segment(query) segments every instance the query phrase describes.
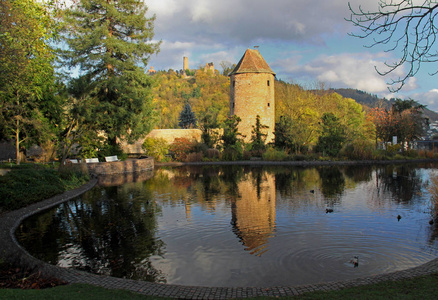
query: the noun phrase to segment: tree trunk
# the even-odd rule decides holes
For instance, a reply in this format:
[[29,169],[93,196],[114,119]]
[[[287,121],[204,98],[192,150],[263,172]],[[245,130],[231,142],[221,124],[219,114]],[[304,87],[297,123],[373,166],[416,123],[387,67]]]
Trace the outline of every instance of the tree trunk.
[[19,135],[20,132],[19,127],[19,120],[17,117],[16,124],[16,132],[15,130],[16,136],[16,164],[19,165],[20,163],[20,159],[19,144],[20,146]]

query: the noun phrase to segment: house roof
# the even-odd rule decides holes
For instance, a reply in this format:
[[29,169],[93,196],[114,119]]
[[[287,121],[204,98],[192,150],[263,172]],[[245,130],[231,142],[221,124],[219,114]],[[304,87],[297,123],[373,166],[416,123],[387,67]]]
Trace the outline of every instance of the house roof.
[[275,74],[271,69],[259,52],[258,50],[252,49],[247,49],[245,53],[233,71],[229,75],[229,76],[237,74],[248,73],[269,73],[275,75]]

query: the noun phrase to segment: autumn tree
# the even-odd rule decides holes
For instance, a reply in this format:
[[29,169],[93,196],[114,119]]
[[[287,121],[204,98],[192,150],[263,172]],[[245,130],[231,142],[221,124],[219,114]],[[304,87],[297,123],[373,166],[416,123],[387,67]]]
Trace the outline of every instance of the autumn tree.
[[345,127],[341,123],[339,119],[332,113],[326,113],[321,117],[322,125],[322,133],[319,138],[317,146],[317,150],[325,154],[332,156],[337,156],[342,147],[345,142],[346,138],[345,133]]
[[401,99],[395,99],[392,108],[392,113],[394,117],[398,122],[394,128],[394,132],[401,144],[407,143],[420,138],[423,133],[425,132],[428,125],[428,120],[423,114],[423,110],[425,106],[418,103],[412,99],[403,100]]
[[[425,0],[420,2],[411,0],[380,0],[378,8],[373,11],[364,10],[361,6],[354,8],[349,4],[351,15],[348,20],[359,29],[360,33],[352,33],[351,35],[364,39],[370,38],[372,41],[369,47],[380,46],[385,47],[385,51],[395,51],[399,53],[399,58],[394,62],[386,62],[386,70],[376,70],[381,75],[386,75],[396,71],[407,64],[408,71],[398,78],[391,80],[390,84],[394,86],[391,90],[396,91],[401,89],[409,78],[415,76],[423,63],[433,63],[438,61],[437,35],[436,18],[438,10],[438,3],[433,0]],[[437,74],[438,70],[431,74],[433,75]]]
[[373,124],[367,118],[364,110],[362,106],[352,99],[346,98],[332,91],[323,89],[317,90],[306,90],[297,85],[279,81],[275,85],[276,109],[277,123],[276,128],[276,137],[277,143],[284,143],[279,140],[280,136],[286,139],[287,144],[286,148],[296,153],[305,152],[315,147],[323,129],[321,121],[322,116],[326,113],[331,113],[336,117],[345,130],[345,142],[348,143],[358,139],[365,140],[374,140],[374,135]]
[[151,41],[154,35],[153,28],[155,17],[146,18],[147,8],[141,0],[116,1],[112,0],[80,0],[67,11],[65,19],[66,25],[65,37],[69,48],[64,57],[70,67],[80,67],[80,76],[88,76],[89,84],[86,88],[88,95],[94,100],[88,109],[94,115],[98,130],[106,133],[110,145],[116,145],[116,138],[124,138],[130,142],[145,134],[152,128],[155,118],[151,94],[152,78],[146,74],[145,68],[151,55],[158,52],[160,44]]
[[[277,121],[275,131],[276,146],[285,142],[281,148],[285,148],[296,153],[305,152],[310,147],[315,144],[318,138],[320,129],[320,110],[325,107],[320,104],[325,104],[325,102],[319,101],[320,97],[310,91],[306,91],[301,86],[280,81],[275,84],[276,110]],[[286,139],[282,142],[279,140]]]
[[24,141],[33,139],[46,129],[45,117],[40,110],[45,93],[49,92],[54,82],[54,73],[52,64],[54,56],[49,43],[55,32],[54,19],[52,18],[50,6],[34,0],[5,0],[0,2],[0,116],[3,134],[11,139],[15,140],[17,163],[20,163],[19,154],[21,145]]
[[421,137],[421,136],[425,131],[428,124],[428,119],[423,114],[424,105],[420,105],[415,101],[411,99],[406,100],[396,99],[392,99],[393,103],[391,109],[377,108],[372,109],[369,114],[375,124],[376,132],[376,144],[378,138],[385,143],[391,142],[394,135],[397,136],[398,141],[402,144],[410,142]]
[[386,143],[392,140],[394,123],[395,121],[390,111],[385,108],[374,108],[370,110],[369,115],[371,119],[375,124],[376,132],[375,136],[376,148],[378,144],[378,139]]

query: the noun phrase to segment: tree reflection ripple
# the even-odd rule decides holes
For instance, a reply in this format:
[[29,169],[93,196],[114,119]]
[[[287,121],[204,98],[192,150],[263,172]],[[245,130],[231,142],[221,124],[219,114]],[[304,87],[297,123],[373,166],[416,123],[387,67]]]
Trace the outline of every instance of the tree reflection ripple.
[[19,242],[34,256],[52,264],[112,276],[175,284],[210,286],[269,286],[307,284],[360,277],[410,268],[426,262],[436,257],[438,248],[436,224],[429,225],[430,216],[434,214],[428,190],[429,178],[437,175],[436,164],[417,165],[359,166],[301,168],[297,167],[245,167],[237,166],[158,168],[151,179],[113,186],[99,186],[80,197],[26,220],[16,233]]

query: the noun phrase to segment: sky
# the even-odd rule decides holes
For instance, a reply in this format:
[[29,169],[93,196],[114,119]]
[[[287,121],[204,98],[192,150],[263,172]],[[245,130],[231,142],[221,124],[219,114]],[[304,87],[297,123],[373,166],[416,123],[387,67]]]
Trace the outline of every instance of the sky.
[[353,8],[361,7],[374,11],[378,8],[379,0],[244,0],[145,0],[148,10],[147,17],[156,16],[154,41],[161,41],[160,52],[151,57],[148,67],[153,66],[155,70],[182,69],[184,55],[189,58],[189,67],[193,70],[213,61],[216,69],[222,72],[221,61],[236,65],[247,49],[256,47],[279,79],[311,89],[322,85],[326,88],[355,88],[382,97],[390,98],[413,99],[433,110],[438,112],[438,86],[434,83],[438,76],[430,76],[434,71],[434,63],[424,64],[416,76],[410,79],[398,93],[389,92],[389,81],[403,75],[401,70],[389,76],[383,77],[376,72],[375,67],[383,71],[383,62],[393,62],[397,57],[395,52],[385,52],[383,47],[364,47],[372,43],[371,39],[361,39],[350,36],[349,33],[359,33],[358,29],[344,19],[350,17],[349,2]]

